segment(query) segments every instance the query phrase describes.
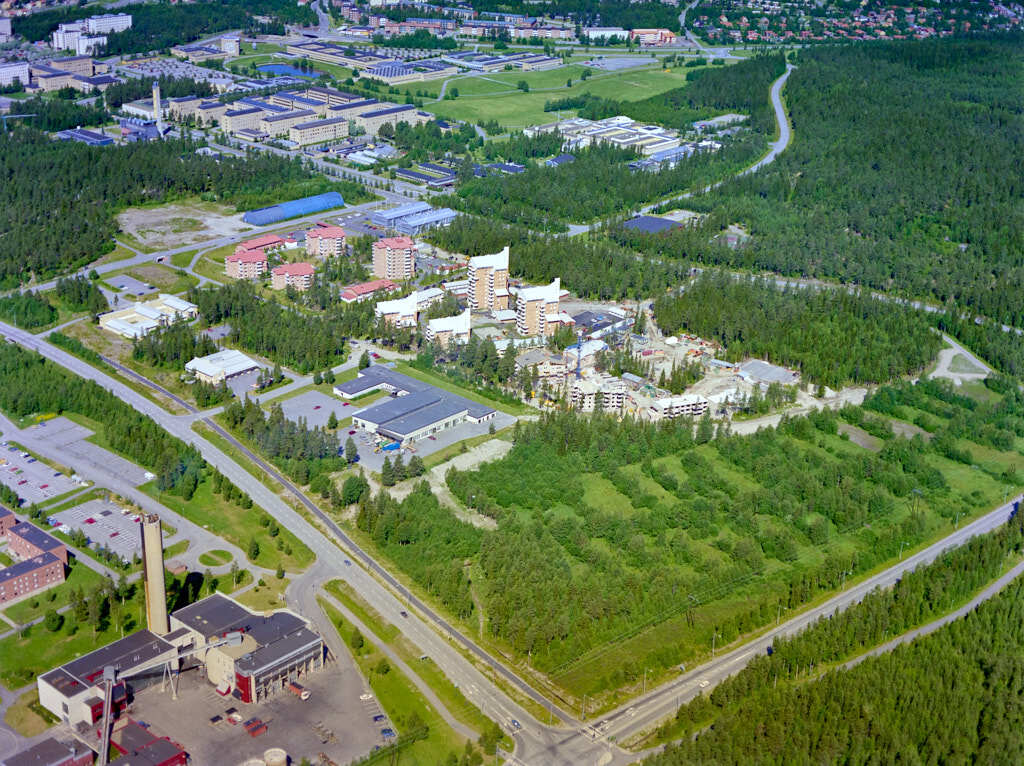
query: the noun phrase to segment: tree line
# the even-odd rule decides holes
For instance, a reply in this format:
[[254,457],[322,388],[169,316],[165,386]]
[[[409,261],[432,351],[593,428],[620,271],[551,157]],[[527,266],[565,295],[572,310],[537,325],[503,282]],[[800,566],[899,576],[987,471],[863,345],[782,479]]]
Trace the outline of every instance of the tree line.
[[773,280],[738,277],[723,271],[705,270],[678,293],[661,295],[654,303],[654,316],[665,334],[689,333],[713,340],[725,348],[724,359],[737,362],[752,356],[799,370],[806,380],[837,389],[848,383],[886,382],[919,371],[935,357],[942,344],[941,338],[933,332],[927,319],[919,312],[890,301],[883,301],[862,291],[819,289],[785,285],[780,288]]

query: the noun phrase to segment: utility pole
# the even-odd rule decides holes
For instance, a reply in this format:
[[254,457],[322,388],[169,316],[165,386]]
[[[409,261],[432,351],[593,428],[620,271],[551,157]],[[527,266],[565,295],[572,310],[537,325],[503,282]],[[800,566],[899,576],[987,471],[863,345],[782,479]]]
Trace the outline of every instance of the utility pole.
[[907,543],[904,541],[902,541],[900,546],[899,559],[900,561],[902,558],[902,554],[904,547]]
[[715,632],[714,634],[713,632],[712,654],[713,658],[715,656],[716,646],[717,632]]

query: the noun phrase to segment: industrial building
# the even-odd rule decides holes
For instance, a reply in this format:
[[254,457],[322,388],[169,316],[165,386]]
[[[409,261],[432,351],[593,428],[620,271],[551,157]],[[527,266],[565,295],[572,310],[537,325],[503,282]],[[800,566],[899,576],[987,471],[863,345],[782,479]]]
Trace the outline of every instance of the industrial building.
[[438,288],[427,288],[398,299],[378,302],[375,307],[375,316],[390,325],[402,328],[418,326],[419,314],[438,302],[443,298],[444,291]]
[[288,610],[279,610],[268,615],[254,613],[233,599],[220,593],[215,594],[174,612],[170,617],[171,637],[183,631],[192,645],[199,646],[234,631],[243,631],[242,643],[237,646],[228,645],[205,649],[194,656],[204,666],[208,678],[223,694],[236,689],[242,702],[256,703],[285,690],[288,683],[324,667],[324,644],[322,638],[312,630],[305,619]]
[[92,766],[94,758],[92,750],[75,741],[68,743],[60,742],[52,737],[48,737],[33,745],[15,754],[5,755],[0,760],[0,766]]
[[452,343],[463,344],[468,342],[471,334],[471,310],[467,308],[455,316],[432,319],[428,320],[425,336],[427,340],[445,347]]
[[448,226],[460,213],[450,208],[439,208],[411,215],[397,221],[395,225],[396,230],[407,235],[416,235],[430,229]]
[[229,277],[248,280],[259,279],[266,273],[268,265],[268,257],[265,251],[261,249],[254,249],[237,252],[225,258],[225,274]]
[[204,357],[194,358],[185,364],[185,370],[194,375],[197,380],[208,384],[215,385],[237,376],[260,369],[260,365],[241,352],[234,349],[225,349]]
[[275,290],[281,290],[290,287],[303,292],[312,286],[315,269],[312,264],[303,262],[278,265],[271,270],[271,287]]
[[468,291],[470,308],[474,311],[506,310],[509,304],[508,278],[509,274],[509,247],[507,246],[497,253],[469,258],[468,273]]
[[102,329],[116,333],[130,339],[142,337],[159,327],[166,326],[179,319],[193,320],[198,316],[198,306],[175,296],[161,293],[157,299],[141,303],[134,303],[131,307],[102,314],[99,318],[99,324]]
[[373,269],[373,275],[378,278],[400,281],[410,279],[415,275],[415,243],[410,237],[401,236],[381,239],[373,243],[372,249]]
[[403,218],[420,213],[431,210],[432,206],[426,202],[419,201],[405,204],[394,208],[378,210],[370,213],[370,222],[376,225],[389,228],[394,228],[396,223]]
[[348,400],[376,390],[385,390],[394,396],[352,414],[353,426],[396,441],[405,445],[465,422],[478,423],[495,418],[496,410],[421,382],[381,365],[373,365],[359,372],[357,378],[334,386],[334,393]]
[[323,258],[344,255],[346,251],[346,232],[341,227],[320,224],[306,232],[305,246],[307,255]]
[[339,192],[328,192],[246,212],[243,216],[243,220],[250,225],[261,226],[296,217],[345,206],[344,200]]

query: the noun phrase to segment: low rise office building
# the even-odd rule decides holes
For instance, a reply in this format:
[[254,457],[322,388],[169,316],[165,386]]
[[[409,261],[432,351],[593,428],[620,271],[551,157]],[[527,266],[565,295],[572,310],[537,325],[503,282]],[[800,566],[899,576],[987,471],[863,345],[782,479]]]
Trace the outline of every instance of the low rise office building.
[[131,307],[102,314],[99,318],[99,324],[102,329],[119,334],[127,338],[140,338],[159,327],[166,326],[178,319],[192,320],[198,316],[198,307],[194,304],[172,295],[160,294],[156,299],[146,302],[134,303]]
[[300,146],[332,142],[347,137],[349,133],[349,119],[343,115],[324,119],[302,122],[290,127],[289,132],[289,140]]

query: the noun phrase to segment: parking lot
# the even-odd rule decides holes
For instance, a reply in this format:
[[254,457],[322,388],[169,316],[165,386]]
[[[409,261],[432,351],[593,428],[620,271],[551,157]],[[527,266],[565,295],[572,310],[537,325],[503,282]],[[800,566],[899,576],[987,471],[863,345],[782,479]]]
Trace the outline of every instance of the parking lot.
[[0,481],[15,491],[27,504],[39,503],[64,494],[80,487],[71,478],[59,472],[16,447],[8,445],[4,442],[4,451],[0,452]]
[[[247,704],[220,696],[199,670],[188,670],[181,675],[177,701],[168,692],[161,693],[159,683],[139,692],[135,698],[132,713],[134,719],[158,724],[162,733],[181,743],[190,754],[191,763],[232,766],[261,756],[267,748],[280,747],[286,750],[293,765],[306,758],[315,763],[322,752],[338,764],[346,764],[384,743],[379,729],[389,727],[373,720],[380,713],[378,706],[360,698],[365,692],[362,679],[347,657],[341,662],[330,661],[321,672],[304,677],[300,683],[312,694],[305,702],[290,693],[283,693],[263,703]],[[229,723],[227,711],[234,707],[244,721],[257,716],[268,726],[267,732],[255,738],[251,737],[242,725]]]
[[307,424],[311,429],[326,426],[331,413],[335,414],[339,420],[349,417],[357,408],[352,406],[343,406],[343,402],[338,398],[316,391],[309,391],[279,402],[283,413],[287,419],[297,423],[300,418],[305,418]]
[[148,480],[144,469],[125,459],[108,451],[86,439],[92,435],[92,431],[64,417],[58,417],[32,427],[35,438],[46,441],[61,450],[62,462],[73,471],[80,465],[95,465],[102,473],[113,473],[134,486],[141,485]]
[[131,561],[135,554],[141,555],[141,542],[139,516],[120,505],[101,499],[94,499],[75,507],[55,514],[49,518],[50,522],[67,534],[76,529],[85,533],[91,545],[107,548],[126,561]]
[[157,288],[128,275],[117,275],[105,278],[105,280],[108,284],[132,295],[140,296],[152,294],[157,292]]
[[[243,400],[246,395],[254,396],[258,393],[253,387],[260,375],[260,371],[253,371],[232,377],[226,380],[226,384],[236,397]],[[266,364],[262,366],[266,369]]]

